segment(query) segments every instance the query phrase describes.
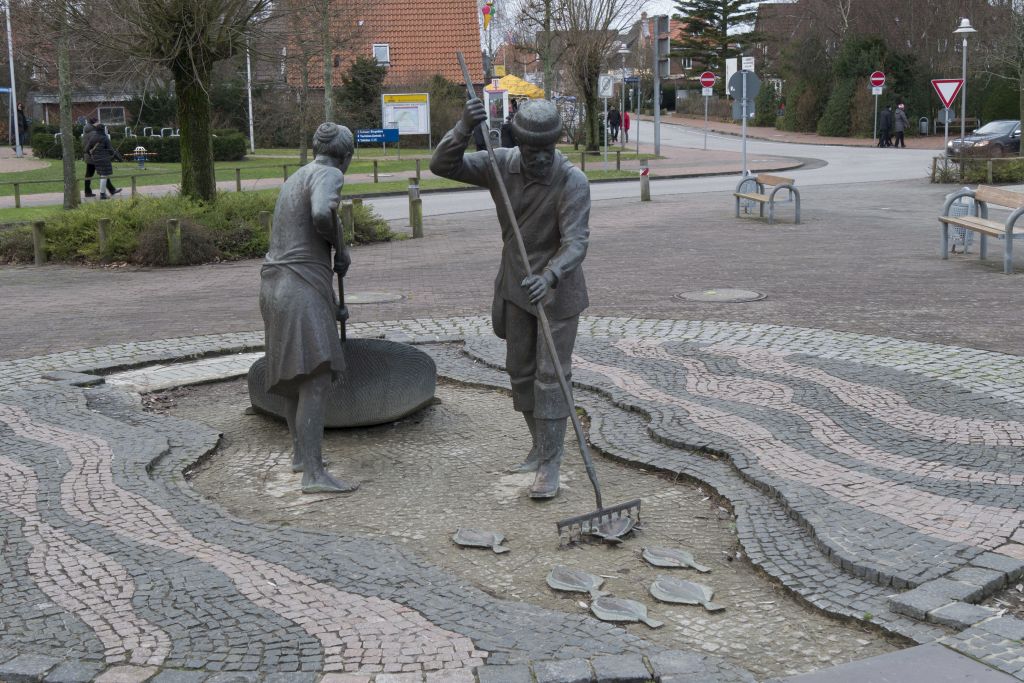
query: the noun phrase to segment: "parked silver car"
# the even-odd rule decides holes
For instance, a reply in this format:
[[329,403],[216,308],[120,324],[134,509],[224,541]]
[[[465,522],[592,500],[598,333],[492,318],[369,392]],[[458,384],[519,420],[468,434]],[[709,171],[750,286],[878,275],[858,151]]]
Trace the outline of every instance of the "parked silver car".
[[1017,120],[996,120],[988,123],[965,136],[962,143],[960,136],[947,142],[947,156],[959,156],[961,153],[966,156],[989,157],[997,157],[1020,154],[1021,122]]

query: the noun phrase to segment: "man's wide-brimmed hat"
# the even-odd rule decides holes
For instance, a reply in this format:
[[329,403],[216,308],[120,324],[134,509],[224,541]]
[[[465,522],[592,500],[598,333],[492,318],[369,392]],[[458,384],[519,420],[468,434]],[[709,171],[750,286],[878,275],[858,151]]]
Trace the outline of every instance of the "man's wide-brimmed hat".
[[517,142],[534,147],[541,147],[553,145],[560,139],[562,130],[562,121],[554,104],[547,100],[530,100],[520,104],[518,111],[511,121],[512,129]]

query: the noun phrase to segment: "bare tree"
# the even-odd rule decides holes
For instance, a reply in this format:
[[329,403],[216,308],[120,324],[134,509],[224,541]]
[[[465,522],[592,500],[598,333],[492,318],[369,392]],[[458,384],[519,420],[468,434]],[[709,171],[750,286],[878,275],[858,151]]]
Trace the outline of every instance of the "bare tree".
[[[996,8],[1002,12],[1002,21],[993,22],[986,28],[990,31],[1000,26],[1003,30],[991,36],[983,46],[984,72],[992,78],[1010,85],[1018,91],[1018,118],[1024,121],[1024,0],[1008,0],[1001,3]],[[1024,157],[1024,144],[1019,153]]]
[[[263,21],[272,4],[271,0],[97,0],[73,5],[72,18],[80,30],[88,30],[98,43],[115,46],[126,54],[169,70],[175,85],[181,153],[182,194],[191,198],[212,200],[216,190],[212,143],[210,89],[215,63],[244,51],[248,34]],[[109,31],[111,17],[118,17],[117,31]]]

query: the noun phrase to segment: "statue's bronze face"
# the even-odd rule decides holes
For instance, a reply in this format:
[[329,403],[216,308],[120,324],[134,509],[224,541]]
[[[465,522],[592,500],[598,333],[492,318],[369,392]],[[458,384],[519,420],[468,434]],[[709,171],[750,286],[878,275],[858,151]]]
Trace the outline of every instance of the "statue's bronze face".
[[519,144],[521,155],[523,168],[527,176],[532,179],[541,179],[546,177],[549,173],[553,163],[554,158],[555,146],[551,145],[540,147],[530,146],[532,145]]

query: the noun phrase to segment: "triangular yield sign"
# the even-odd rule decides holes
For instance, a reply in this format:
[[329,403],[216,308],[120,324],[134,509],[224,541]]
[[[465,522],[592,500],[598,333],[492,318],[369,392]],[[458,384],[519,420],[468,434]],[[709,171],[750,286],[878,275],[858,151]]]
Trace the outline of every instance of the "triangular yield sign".
[[959,92],[963,84],[963,79],[933,79],[931,82],[939,97],[946,108],[949,108]]

